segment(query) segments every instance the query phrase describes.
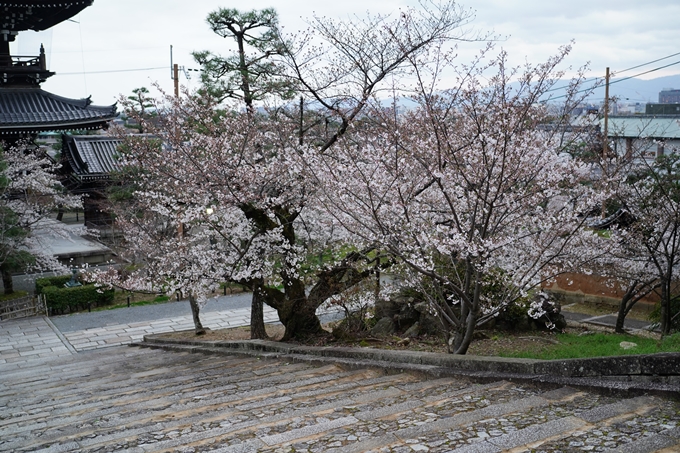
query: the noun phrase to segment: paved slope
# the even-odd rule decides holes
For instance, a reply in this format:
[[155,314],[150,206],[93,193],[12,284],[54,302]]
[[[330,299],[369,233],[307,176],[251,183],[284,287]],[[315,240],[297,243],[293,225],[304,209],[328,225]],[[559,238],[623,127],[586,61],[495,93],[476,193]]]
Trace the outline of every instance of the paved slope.
[[351,452],[355,451],[396,452],[427,451],[493,452],[510,451],[572,452],[589,451],[626,452],[680,452],[680,406],[677,402],[644,396],[627,399],[607,397],[566,388],[543,390],[502,381],[481,385],[454,378],[430,380],[409,374],[384,375],[373,369],[346,370],[334,365],[320,366],[240,356],[193,354],[182,352],[122,347],[112,347],[53,359],[34,360],[19,369],[0,369],[0,451],[91,452],[125,451],[130,452],[172,451],[185,452]]

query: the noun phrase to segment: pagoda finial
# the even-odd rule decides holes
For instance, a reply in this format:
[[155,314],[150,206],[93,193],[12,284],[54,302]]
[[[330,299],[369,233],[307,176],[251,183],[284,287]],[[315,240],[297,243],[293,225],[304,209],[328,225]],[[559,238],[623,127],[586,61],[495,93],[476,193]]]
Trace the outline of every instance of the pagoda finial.
[[45,50],[43,45],[41,42],[40,48],[39,61],[40,69],[43,71],[47,71],[46,61],[45,54]]

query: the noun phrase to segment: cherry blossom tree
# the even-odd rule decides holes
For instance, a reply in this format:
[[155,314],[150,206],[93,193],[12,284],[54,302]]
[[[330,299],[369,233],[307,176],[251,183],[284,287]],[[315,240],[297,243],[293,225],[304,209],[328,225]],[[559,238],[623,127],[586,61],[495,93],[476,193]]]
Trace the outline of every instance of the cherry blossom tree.
[[290,337],[320,332],[321,328],[314,311],[324,300],[363,279],[370,271],[356,269],[354,265],[364,257],[359,253],[350,253],[335,266],[319,269],[308,295],[305,290],[308,282],[299,270],[309,243],[321,243],[332,246],[331,229],[319,228],[324,222],[318,210],[305,209],[310,188],[289,159],[286,125],[272,116],[230,112],[221,117],[215,115],[215,108],[203,98],[187,97],[182,100],[167,98],[169,108],[148,126],[154,135],[163,140],[129,136],[122,150],[123,164],[135,172],[135,185],[132,207],[124,207],[119,218],[129,244],[127,256],[140,267],[128,273],[128,281],[139,287],[190,290],[199,302],[204,301],[220,282],[231,281],[247,285],[269,305],[277,309]]
[[[566,154],[557,136],[537,126],[548,118],[538,100],[562,75],[556,68],[570,49],[564,48],[559,55],[536,67],[528,65],[520,71],[506,68],[504,53],[490,64],[462,69],[457,87],[440,90],[435,83],[438,67],[426,78],[427,67],[412,59],[419,89],[416,95],[420,107],[401,113],[375,106],[362,129],[357,125],[331,150],[309,148],[300,160],[317,184],[319,201],[347,229],[368,244],[381,247],[405,263],[410,284],[421,286],[442,323],[451,352],[462,354],[467,351],[475,328],[562,271],[580,269],[606,250],[606,242],[585,227],[585,215],[607,195],[588,184],[590,167]],[[543,316],[542,300],[529,311],[536,317]],[[447,55],[438,55],[439,61],[446,64]],[[491,67],[497,71],[495,76],[488,77]]]
[[0,266],[5,294],[13,293],[12,272],[34,270],[67,270],[51,253],[46,241],[50,237],[69,237],[69,233],[63,223],[52,220],[52,216],[58,209],[82,207],[79,197],[69,196],[54,174],[58,166],[35,145],[19,142],[0,153]]
[[[312,241],[334,244],[328,237],[333,230],[308,227],[312,225],[332,225],[333,219],[314,207],[310,197],[316,187],[306,179],[297,157],[301,152],[299,125],[281,108],[258,112],[239,113],[238,106],[231,107],[209,97],[185,96],[181,99],[166,99],[154,124],[145,124],[145,129],[161,140],[129,140],[123,150],[124,163],[139,170],[135,202],[146,213],[153,213],[153,220],[131,238],[131,244],[159,244],[144,236],[159,229],[153,222],[182,224],[183,233],[154,238],[165,242],[155,247],[158,270],[137,272],[168,286],[186,285],[201,299],[207,288],[225,280],[246,283],[269,305],[276,309],[286,329],[284,340],[323,333],[315,311],[325,300],[351,287],[376,270],[367,252],[374,248],[370,245],[342,255],[331,265],[320,267],[307,279],[300,270],[306,254],[306,246]],[[378,16],[355,22],[337,22],[315,18],[313,40],[309,35],[286,40],[285,62],[302,90],[321,106],[319,116],[326,118],[323,132],[309,131],[312,138],[304,146],[329,150],[360,116],[371,97],[386,84],[387,75],[398,73],[410,58],[426,52],[430,47],[465,35],[460,29],[471,17],[451,1],[417,10],[405,10],[396,18]]]

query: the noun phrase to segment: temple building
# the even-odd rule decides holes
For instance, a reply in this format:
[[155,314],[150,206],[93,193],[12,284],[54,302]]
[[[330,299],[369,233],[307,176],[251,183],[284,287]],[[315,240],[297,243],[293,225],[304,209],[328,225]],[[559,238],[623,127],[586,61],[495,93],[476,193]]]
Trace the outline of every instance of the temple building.
[[41,83],[55,74],[47,69],[45,54],[42,45],[36,56],[18,56],[10,54],[10,42],[14,41],[19,32],[30,30],[43,31],[74,16],[93,3],[93,0],[76,0],[55,2],[51,0],[17,0],[9,2],[0,1],[0,83],[0,140],[10,144],[22,138],[33,138],[41,131],[69,131],[96,130],[104,128],[116,115],[116,106],[94,106],[89,99],[71,99],[47,92],[40,88]]
[[[57,2],[50,0],[16,0],[9,2],[0,1],[0,100],[0,141],[10,146],[21,139],[34,140],[40,132],[62,132],[62,168],[64,184],[72,193],[83,195],[85,225],[95,227],[110,224],[110,215],[101,208],[108,179],[106,172],[111,171],[116,148],[119,142],[111,137],[67,134],[75,131],[102,130],[117,116],[116,105],[96,106],[88,99],[71,99],[41,90],[41,84],[55,74],[47,69],[44,47],[40,47],[38,54],[33,56],[18,56],[10,54],[10,43],[15,40],[19,32],[45,30],[74,16],[92,4],[94,0],[61,0]],[[98,162],[101,157],[104,167]],[[104,153],[97,151],[103,149]]]

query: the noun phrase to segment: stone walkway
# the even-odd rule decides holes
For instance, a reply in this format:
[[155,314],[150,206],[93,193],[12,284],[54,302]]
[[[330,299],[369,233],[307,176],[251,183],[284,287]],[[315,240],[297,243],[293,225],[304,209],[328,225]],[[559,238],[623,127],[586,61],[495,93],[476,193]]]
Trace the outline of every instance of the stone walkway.
[[429,379],[406,373],[387,375],[375,369],[345,369],[331,363],[323,366],[242,356],[200,354],[119,346],[26,363],[24,368],[0,371],[0,452],[82,452],[213,452],[217,453],[258,452],[284,453],[349,452],[399,453],[414,452],[545,452],[668,453],[680,451],[680,403],[647,395],[630,398],[610,397],[566,387],[544,389],[502,381],[481,384],[458,378]]
[[[125,347],[145,335],[193,328],[191,316],[174,316],[166,319],[119,323],[79,329],[76,322],[61,330],[47,317],[0,321],[0,451],[5,452],[199,452],[270,452],[274,453],[349,452],[399,453],[414,452],[506,452],[559,453],[585,452],[626,453],[680,453],[680,404],[676,400],[641,395],[633,398],[613,397],[567,387],[542,388],[500,380],[486,384],[462,378],[429,379],[419,374],[387,374],[377,369],[326,364],[295,363],[287,359],[207,354]],[[211,312],[202,319],[211,329],[248,324],[249,308]],[[267,309],[265,321],[276,321],[275,312]]]
[[[195,327],[191,316],[181,316],[172,318],[115,325],[111,325],[65,333],[64,336],[77,352],[116,345],[127,344],[141,341],[145,335],[156,333],[187,330],[191,330]],[[202,324],[207,328],[218,329],[249,325],[250,321],[250,308],[241,309],[218,312],[211,312],[201,317]],[[278,321],[277,312],[269,307],[264,308],[264,323],[273,323]]]
[[[68,356],[79,352],[128,344],[141,341],[144,335],[194,329],[192,316],[179,316],[171,318],[120,324],[110,324],[94,328],[66,332],[62,333],[48,317],[40,316],[0,322],[0,336],[3,340],[0,350],[0,371],[24,367],[31,360]],[[250,308],[211,312],[201,317],[204,327],[215,329],[248,325],[250,318]],[[265,306],[264,315],[265,323],[278,322],[276,311]]]

